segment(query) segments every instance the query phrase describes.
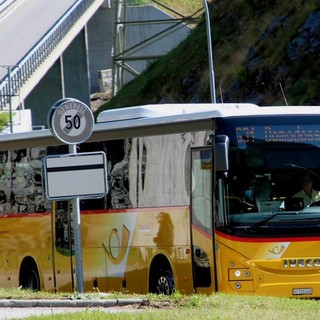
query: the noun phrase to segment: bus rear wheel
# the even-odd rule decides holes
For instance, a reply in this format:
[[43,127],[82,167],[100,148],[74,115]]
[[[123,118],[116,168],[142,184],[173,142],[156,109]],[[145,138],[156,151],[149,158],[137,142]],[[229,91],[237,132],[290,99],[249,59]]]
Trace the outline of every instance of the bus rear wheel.
[[28,257],[30,258],[25,258],[21,265],[20,272],[19,281],[20,285],[23,289],[27,289],[35,291],[39,291],[41,289],[40,286],[40,281],[39,274],[37,266],[35,262],[32,258]]
[[27,289],[34,290],[32,291],[36,291],[40,290],[40,284],[38,272],[35,270],[30,270],[27,279]]

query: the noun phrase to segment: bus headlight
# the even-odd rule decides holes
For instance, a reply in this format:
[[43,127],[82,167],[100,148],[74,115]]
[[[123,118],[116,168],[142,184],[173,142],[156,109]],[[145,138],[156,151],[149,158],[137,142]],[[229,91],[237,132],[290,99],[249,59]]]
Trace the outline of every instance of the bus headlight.
[[229,269],[229,280],[232,281],[239,281],[243,280],[244,281],[248,280],[252,280],[252,275],[250,270],[249,269],[241,268],[236,268],[234,269]]

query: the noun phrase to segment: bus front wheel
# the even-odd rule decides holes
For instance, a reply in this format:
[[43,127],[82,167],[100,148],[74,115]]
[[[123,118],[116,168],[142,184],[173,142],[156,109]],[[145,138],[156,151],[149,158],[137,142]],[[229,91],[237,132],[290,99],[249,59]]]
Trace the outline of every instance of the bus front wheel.
[[170,295],[174,292],[175,288],[174,276],[169,262],[166,257],[162,255],[159,255],[154,258],[150,267],[149,280],[149,291],[152,293]]
[[162,274],[160,274],[157,280],[157,286],[156,284],[158,294],[170,295],[173,293],[174,289],[174,282],[172,273],[168,271],[166,271]]

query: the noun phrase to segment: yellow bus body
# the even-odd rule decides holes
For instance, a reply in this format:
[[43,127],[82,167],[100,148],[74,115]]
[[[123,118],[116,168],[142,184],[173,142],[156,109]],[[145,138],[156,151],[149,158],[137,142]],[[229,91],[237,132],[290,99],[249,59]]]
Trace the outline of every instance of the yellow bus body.
[[26,256],[33,256],[38,265],[38,269],[41,273],[42,282],[44,288],[53,289],[52,259],[51,236],[51,220],[49,212],[41,214],[17,214],[0,217],[1,228],[0,231],[0,245],[2,258],[0,262],[0,286],[18,288],[19,286],[19,272],[21,263]]
[[[309,171],[320,177],[319,107],[263,107],[247,104],[188,104],[139,107],[102,114],[90,139],[79,146],[79,153],[101,151],[107,153],[109,193],[98,199],[81,198],[81,238],[84,290],[115,291],[142,293],[153,292],[170,294],[175,290],[186,294],[224,292],[240,294],[314,298],[320,298],[320,259],[318,247],[319,237],[320,202],[312,206],[290,207],[288,201],[301,187],[299,173]],[[64,155],[69,148],[56,140],[49,130],[0,137],[0,287],[23,287],[55,291],[76,291],[76,263],[72,229],[73,219],[69,203],[71,199],[48,199],[44,189],[43,158],[55,154]]]
[[[142,293],[148,292],[148,281],[150,264],[155,256],[163,254],[170,262],[174,275],[176,289],[182,292],[193,293],[189,223],[189,211],[187,207],[163,208],[153,208],[122,210],[92,211],[84,211],[81,215],[81,228],[83,253],[84,286],[86,291],[93,291],[95,286],[101,291],[120,291]],[[72,291],[72,276],[76,278],[74,257],[66,256],[56,251],[52,253],[51,222],[51,213],[30,215],[17,214],[1,217],[0,243],[3,256],[1,267],[0,286],[5,287],[19,287],[19,267],[24,257],[28,256],[33,257],[38,267],[41,285],[44,290]]]
[[305,297],[312,297],[312,295],[318,295],[320,291],[320,279],[319,275],[320,265],[319,249],[318,248],[319,239],[283,238],[268,239],[264,238],[256,238],[249,240],[245,238],[227,236],[217,232],[216,237],[216,249],[217,265],[226,267],[221,267],[218,279],[218,286],[221,291],[232,293],[238,292],[239,293],[272,296],[278,296],[289,297],[295,295],[299,295],[299,293],[294,294],[293,290],[298,293],[301,289],[301,294]]

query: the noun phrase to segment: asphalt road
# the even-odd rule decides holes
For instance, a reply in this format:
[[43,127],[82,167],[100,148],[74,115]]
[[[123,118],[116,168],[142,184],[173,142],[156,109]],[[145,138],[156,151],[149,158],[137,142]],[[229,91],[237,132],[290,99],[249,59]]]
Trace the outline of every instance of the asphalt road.
[[32,316],[52,315],[59,314],[82,311],[86,309],[84,308],[0,308],[0,319],[2,320],[6,319],[19,318],[19,319],[26,318]]
[[119,299],[77,300],[14,300],[9,299],[5,300],[0,300],[0,320],[5,320],[15,318],[23,319],[31,316],[52,315],[80,312],[102,312],[106,313],[127,312],[137,312],[139,308],[136,308],[144,303],[144,299]]
[[0,308],[0,320],[6,320],[14,318],[19,319],[28,318],[26,317],[35,316],[52,315],[72,313],[79,312],[102,312],[106,313],[127,312],[137,312],[137,309],[131,306],[129,307],[119,307],[101,308],[91,307],[87,308],[61,307],[47,308],[49,307],[33,308]]
[[[30,1],[26,0],[20,0],[5,14],[0,17],[0,66],[13,65],[20,61],[25,55],[34,45],[38,41],[43,37],[51,27],[71,6],[77,0],[56,0],[52,1],[44,0],[34,0]],[[0,80],[6,75],[7,71],[5,68],[0,67]]]

